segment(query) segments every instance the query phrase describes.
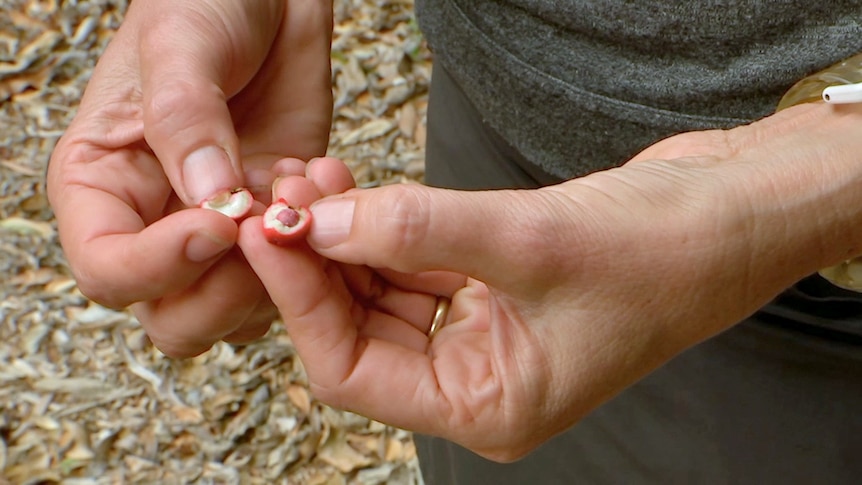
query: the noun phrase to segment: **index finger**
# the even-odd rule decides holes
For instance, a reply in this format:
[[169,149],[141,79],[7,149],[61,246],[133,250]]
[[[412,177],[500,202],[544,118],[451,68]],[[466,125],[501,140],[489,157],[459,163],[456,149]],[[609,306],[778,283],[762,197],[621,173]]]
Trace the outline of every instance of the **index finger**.
[[[366,310],[356,303],[345,300],[335,286],[342,283],[329,278],[324,260],[305,246],[279,247],[268,243],[260,230],[260,220],[256,217],[245,220],[240,228],[238,244],[277,306],[306,369],[312,390],[318,398],[336,407],[356,412],[390,424],[426,432],[439,429],[448,407],[437,383],[430,357],[426,353],[382,339],[363,334],[362,328],[376,323],[370,319],[392,317]],[[386,378],[380,379],[381,368],[386,370]]]
[[129,16],[135,18],[139,32],[138,56],[145,132],[146,140],[164,166],[164,170],[180,198],[188,205],[196,205],[220,191],[242,186],[244,178],[240,158],[240,145],[227,101],[252,79],[269,51],[269,46],[277,33],[286,2],[270,1],[248,2],[218,1],[148,2],[140,11],[137,4],[131,5]]
[[61,242],[82,292],[97,302],[113,307],[124,307],[134,302],[149,300],[188,286],[210,267],[236,240],[237,226],[232,220],[216,212],[200,209],[182,210],[163,217],[160,209],[167,205],[171,191],[157,163],[146,155],[120,149],[94,161],[73,153],[61,143],[49,170],[49,197],[58,222]]

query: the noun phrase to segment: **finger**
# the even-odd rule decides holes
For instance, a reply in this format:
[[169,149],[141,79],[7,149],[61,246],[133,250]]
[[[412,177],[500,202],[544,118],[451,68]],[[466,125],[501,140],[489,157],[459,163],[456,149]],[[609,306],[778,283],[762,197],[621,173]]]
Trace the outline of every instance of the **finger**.
[[352,190],[341,196],[326,198],[312,205],[313,221],[308,241],[315,250],[326,257],[346,263],[389,269],[405,273],[445,270],[471,276],[490,284],[501,285],[516,285],[540,276],[543,270],[555,270],[566,252],[554,250],[577,241],[576,218],[571,209],[557,198],[534,191],[500,191],[466,192],[430,188],[417,185],[396,185],[368,190]]
[[[260,230],[260,217],[252,217],[241,223],[238,244],[250,265],[263,283],[282,316],[284,322],[304,360],[310,366],[307,370],[312,379],[323,382],[337,382],[348,373],[353,365],[352,349],[356,342],[358,331],[352,320],[351,303],[344,300],[337,290],[332,288],[333,282],[327,275],[327,270],[323,260],[308,249],[300,247],[283,248],[268,243]],[[319,358],[310,351],[315,348],[319,355],[328,354],[333,360],[326,365],[318,364]]]
[[[265,207],[272,203],[272,190],[273,184],[278,176],[283,174],[273,169],[278,163],[280,157],[271,154],[263,153],[248,155],[243,157],[242,162],[244,171],[245,187],[251,191],[255,201],[261,202]],[[302,173],[301,169],[298,173]]]
[[447,271],[430,271],[413,274],[403,273],[396,271],[383,268],[375,271],[390,283],[398,286],[406,290],[415,291],[422,291],[451,298],[454,293],[466,285],[467,281],[467,277],[461,274]]
[[238,329],[223,338],[224,341],[235,345],[244,345],[255,341],[265,336],[269,331],[273,323],[278,317],[278,311],[267,295],[267,298],[261,300],[255,309],[245,322],[242,323]]
[[306,160],[323,155],[326,151],[332,116],[332,89],[330,61],[330,51],[333,22],[331,2],[309,1],[283,2],[286,6],[281,27],[272,43],[266,62],[262,65],[258,74],[230,103],[239,135],[242,140],[243,155],[261,152],[274,153]]
[[452,298],[449,311],[445,322],[434,338],[435,343],[442,344],[443,334],[448,335],[455,330],[459,333],[471,333],[478,334],[490,331],[490,318],[478,316],[488,313],[492,305],[489,305],[489,288],[485,284],[475,280],[468,280],[463,288],[454,294]]
[[308,207],[322,196],[315,185],[304,176],[288,176],[277,179],[273,187],[274,199],[283,198],[292,206]]
[[322,196],[326,196],[339,194],[355,187],[355,181],[352,174],[347,166],[341,161],[337,159],[329,157],[323,157],[312,160],[308,163],[305,170],[306,177],[313,182]]
[[207,271],[234,244],[237,234],[236,223],[213,210],[193,209],[176,212],[146,226],[134,209],[110,194],[87,187],[67,187],[61,202],[55,205],[60,226],[61,242],[73,268],[80,290],[93,300],[111,307],[124,307],[134,302],[153,299],[185,288]]
[[343,280],[356,299],[371,307],[391,315],[397,315],[400,319],[405,320],[425,334],[430,326],[431,319],[428,315],[433,315],[437,298],[436,293],[405,291],[388,283],[374,271],[367,267],[348,265],[340,265]]
[[244,185],[238,142],[227,100],[250,81],[269,51],[269,46],[277,33],[285,2],[271,1],[266,2],[190,2],[148,3],[144,8],[163,12],[136,16],[152,20],[141,28],[139,47],[140,66],[144,113],[145,139],[161,162],[171,184],[186,204],[195,205],[219,191]]
[[422,325],[406,325],[402,319],[384,311],[372,309],[366,319],[366,324],[360,330],[360,336],[365,340],[387,342],[418,354],[424,353],[428,346],[429,339],[427,333],[431,323],[424,325],[425,329],[418,328]]
[[190,357],[205,352],[215,343],[240,331],[244,323],[249,322],[249,334],[259,332],[264,322],[252,318],[259,307],[269,301],[263,286],[245,262],[239,251],[223,259],[193,285],[181,291],[156,300],[134,304],[135,312],[154,344],[165,354],[174,357]]
[[[259,221],[249,218],[240,226],[239,245],[280,311],[286,327],[306,369],[313,392],[323,401],[340,408],[355,411],[395,425],[427,432],[439,430],[445,418],[447,405],[436,380],[429,357],[423,352],[385,340],[363,336],[358,327],[363,326],[376,329],[375,334],[389,323],[378,323],[376,312],[354,312],[354,305],[348,305],[330,286],[334,283],[325,275],[325,266],[319,256],[306,249],[277,247],[266,242],[258,228]],[[386,369],[386,379],[380,379],[380,369]],[[354,317],[366,319],[355,322]],[[395,394],[402,399],[392,399]]]
[[306,162],[297,158],[289,157],[278,159],[272,166],[272,171],[280,177],[284,177],[293,175],[300,176],[305,175],[307,164]]

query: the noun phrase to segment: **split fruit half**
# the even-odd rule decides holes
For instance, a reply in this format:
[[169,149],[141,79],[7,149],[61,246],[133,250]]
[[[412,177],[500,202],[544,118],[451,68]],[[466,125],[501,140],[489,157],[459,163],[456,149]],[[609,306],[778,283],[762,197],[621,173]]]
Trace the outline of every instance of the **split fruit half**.
[[266,239],[271,243],[278,245],[288,245],[304,239],[308,233],[312,222],[312,214],[307,208],[290,206],[283,197],[268,207],[263,216],[263,228]]

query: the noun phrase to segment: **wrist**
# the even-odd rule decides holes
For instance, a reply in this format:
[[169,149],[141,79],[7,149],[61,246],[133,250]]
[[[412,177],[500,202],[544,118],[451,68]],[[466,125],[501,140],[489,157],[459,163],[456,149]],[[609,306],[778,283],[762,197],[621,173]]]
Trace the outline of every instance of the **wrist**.
[[[789,90],[779,102],[777,109],[779,111],[795,105],[821,100],[836,104],[849,104],[862,102],[862,52],[807,77],[798,82]],[[857,259],[854,250],[852,259],[847,259],[847,256],[836,264],[820,269],[819,274],[835,285],[851,290],[862,292],[862,259]]]
[[862,105],[833,106],[822,103],[815,103],[804,106],[797,106],[741,129],[753,131],[736,158],[752,166],[740,184],[747,188],[743,193],[754,209],[754,226],[761,228],[751,237],[767,246],[762,249],[770,264],[762,269],[775,276],[786,273],[784,282],[790,284],[807,275],[862,253],[862,229],[859,222],[862,217],[862,161]]

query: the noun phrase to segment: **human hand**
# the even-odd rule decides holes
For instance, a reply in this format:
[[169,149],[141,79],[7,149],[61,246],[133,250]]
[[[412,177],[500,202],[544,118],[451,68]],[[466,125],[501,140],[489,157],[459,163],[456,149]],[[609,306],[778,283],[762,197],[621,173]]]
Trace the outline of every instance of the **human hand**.
[[[862,247],[862,196],[859,190],[862,111],[818,106],[801,106],[746,127],[677,136],[655,145],[625,166],[540,190],[459,192],[409,185],[350,192],[321,200],[311,207],[315,217],[308,242],[323,259],[305,247],[281,248],[267,244],[251,224],[241,226],[239,244],[276,303],[307,370],[313,393],[324,402],[411,430],[445,437],[489,458],[504,461],[522,456],[678,353],[740,321],[798,279]],[[431,340],[427,337],[436,295],[452,296],[447,324]]]
[[139,301],[132,307],[156,346],[171,356],[200,354],[221,338],[240,342],[264,334],[276,313],[263,288],[238,251],[232,250],[237,234],[236,223],[215,212],[191,208],[221,190],[242,186],[254,187],[256,199],[267,204],[274,175],[304,174],[305,166],[284,156],[306,160],[325,152],[330,125],[331,103],[329,56],[332,16],[331,2],[277,1],[242,2],[202,0],[181,2],[153,0],[132,3],[123,24],[96,67],[76,117],[55,150],[49,167],[48,192],[56,214],[62,244],[82,292],[96,301],[112,307],[123,307]]

